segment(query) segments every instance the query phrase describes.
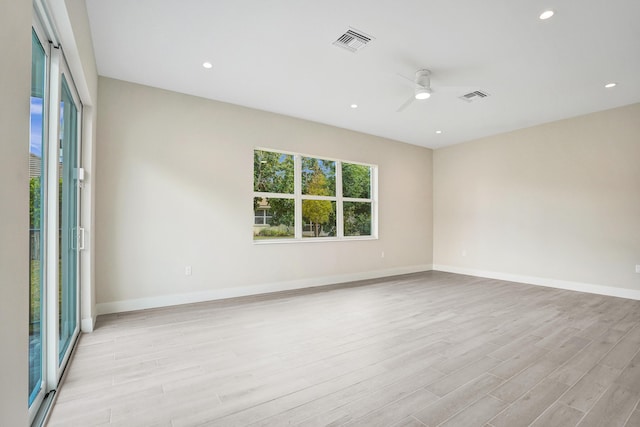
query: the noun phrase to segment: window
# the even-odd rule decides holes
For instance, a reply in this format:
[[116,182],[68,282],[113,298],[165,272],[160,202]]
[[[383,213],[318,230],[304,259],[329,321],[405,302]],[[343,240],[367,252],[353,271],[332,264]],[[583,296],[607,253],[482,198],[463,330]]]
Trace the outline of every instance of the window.
[[370,236],[372,233],[372,225],[371,167],[364,165],[348,163],[342,163],[342,184],[344,201],[343,206],[344,230],[345,236]]
[[254,198],[253,202],[254,210],[254,240],[291,238],[295,238],[295,229],[294,225],[295,209],[294,191],[295,185],[295,164],[294,155],[260,150],[254,150]]
[[261,225],[269,225],[272,218],[272,216],[270,215],[268,203],[264,200],[260,200],[258,203],[263,206],[259,207],[259,209],[255,211],[255,217],[254,225],[260,226]]
[[254,151],[254,195],[253,199],[254,219],[253,231],[254,241],[281,239],[286,240],[325,240],[371,238],[377,238],[377,208],[375,195],[377,168],[372,165],[259,149]]
[[303,238],[333,237],[337,236],[336,200],[336,161],[307,157],[301,157],[302,207],[302,215],[303,223],[309,225],[309,229],[305,228],[302,234]]

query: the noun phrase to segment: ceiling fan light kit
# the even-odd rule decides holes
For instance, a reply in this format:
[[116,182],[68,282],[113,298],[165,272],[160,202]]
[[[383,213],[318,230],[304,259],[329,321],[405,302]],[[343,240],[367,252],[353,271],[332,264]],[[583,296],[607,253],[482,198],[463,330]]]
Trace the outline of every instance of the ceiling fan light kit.
[[415,99],[419,100],[423,100],[428,99],[431,95],[431,90],[427,88],[416,88],[415,93]]

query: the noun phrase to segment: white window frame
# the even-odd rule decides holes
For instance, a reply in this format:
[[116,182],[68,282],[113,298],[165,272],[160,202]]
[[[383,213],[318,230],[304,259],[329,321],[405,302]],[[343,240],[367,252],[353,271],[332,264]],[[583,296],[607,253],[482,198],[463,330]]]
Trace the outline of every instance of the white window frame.
[[[255,147],[251,155],[255,155],[255,151],[263,151],[293,156],[294,162],[294,193],[274,193],[253,191],[253,197],[269,199],[273,198],[286,199],[293,199],[295,207],[294,216],[294,227],[295,233],[293,238],[267,239],[253,240],[254,244],[260,245],[267,244],[282,244],[306,242],[323,242],[373,240],[378,240],[378,165],[348,160],[337,159],[320,155],[305,154],[261,147]],[[324,200],[336,202],[336,236],[326,237],[303,237],[302,200]],[[303,157],[335,162],[335,196],[328,196],[306,195],[302,194],[302,161]],[[361,236],[344,236],[344,227],[343,206],[344,202],[359,202],[371,204],[371,235]],[[370,198],[352,198],[343,196],[342,179],[342,163],[366,166],[370,168]]]

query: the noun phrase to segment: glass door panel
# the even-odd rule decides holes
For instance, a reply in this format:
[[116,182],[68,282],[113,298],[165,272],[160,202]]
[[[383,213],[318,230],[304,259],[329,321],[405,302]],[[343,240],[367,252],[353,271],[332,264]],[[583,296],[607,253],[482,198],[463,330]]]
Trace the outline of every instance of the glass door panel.
[[79,205],[77,171],[78,167],[79,111],[64,74],[61,79],[59,160],[58,164],[59,188],[58,200],[59,216],[59,252],[58,311],[58,360],[61,364],[78,330],[78,253],[77,237]]
[[29,247],[30,253],[29,280],[30,294],[29,323],[29,405],[30,407],[42,390],[43,372],[43,334],[44,328],[42,324],[44,317],[41,303],[44,303],[43,292],[43,238],[42,227],[45,222],[43,218],[43,195],[46,188],[43,172],[45,168],[44,156],[46,149],[44,142],[46,124],[45,119],[45,90],[47,59],[46,53],[35,32],[32,30],[32,66],[30,108],[29,190],[30,198],[30,213]]
[[61,48],[51,49],[42,26],[37,21],[32,30],[32,66],[30,104],[29,173],[29,225],[29,273],[30,304],[29,309],[29,364],[28,390],[29,420],[34,423],[43,422],[56,390],[79,331],[79,260],[78,235],[80,212],[80,184],[78,175],[81,146],[80,133],[82,107]]

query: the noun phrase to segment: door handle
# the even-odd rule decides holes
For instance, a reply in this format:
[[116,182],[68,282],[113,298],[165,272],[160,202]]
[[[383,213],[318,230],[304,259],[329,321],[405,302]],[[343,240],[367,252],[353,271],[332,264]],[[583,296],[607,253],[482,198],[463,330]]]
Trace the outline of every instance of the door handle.
[[80,227],[79,229],[78,227],[78,237],[77,235],[78,241],[78,250],[84,250],[85,248],[85,229]]

